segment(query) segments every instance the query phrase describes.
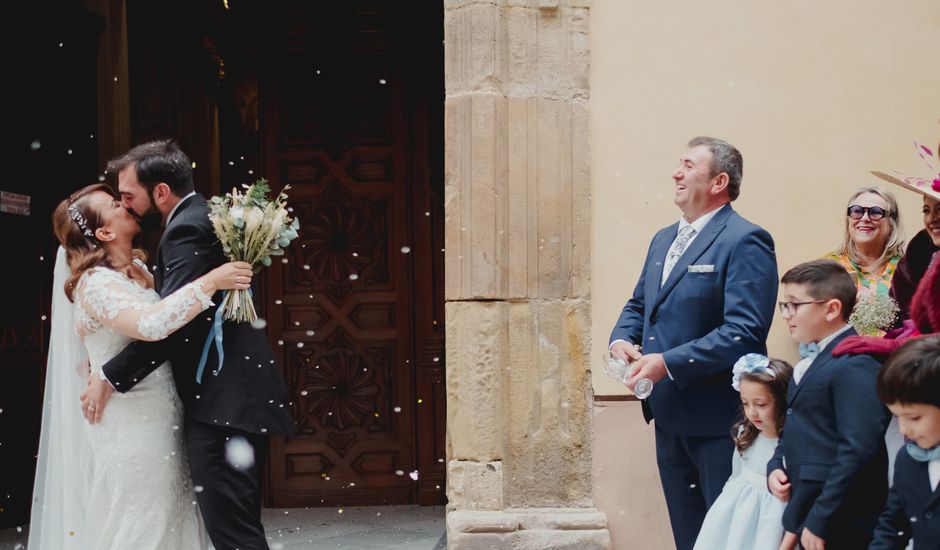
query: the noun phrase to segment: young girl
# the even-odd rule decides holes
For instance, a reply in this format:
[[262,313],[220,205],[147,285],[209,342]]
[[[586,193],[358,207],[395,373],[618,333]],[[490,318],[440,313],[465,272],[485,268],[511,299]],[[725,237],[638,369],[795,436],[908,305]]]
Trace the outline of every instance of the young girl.
[[734,365],[732,386],[739,391],[742,404],[742,419],[733,426],[732,435],[736,448],[732,461],[732,473],[718,498],[708,511],[695,545],[695,550],[772,550],[795,547],[796,535],[791,535],[781,544],[784,534],[782,519],[785,504],[776,499],[767,489],[766,467],[776,448],[778,436],[782,432],[785,415],[787,387],[792,373],[792,366],[783,361],[752,353],[744,356]]

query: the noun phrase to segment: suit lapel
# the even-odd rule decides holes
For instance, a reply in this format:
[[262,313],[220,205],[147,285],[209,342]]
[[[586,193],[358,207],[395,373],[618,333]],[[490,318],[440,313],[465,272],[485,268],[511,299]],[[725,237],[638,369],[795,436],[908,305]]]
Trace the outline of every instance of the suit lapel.
[[[698,259],[711,245],[726,226],[727,220],[734,211],[729,204],[721,208],[715,216],[702,230],[679,258],[659,292],[654,309],[658,307],[669,293],[678,283],[688,270],[688,266]],[[661,279],[662,267],[660,264],[656,283]],[[671,242],[666,245],[667,250],[671,246]]]
[[[204,197],[198,193],[185,199],[179,204],[170,221],[164,229],[161,235],[161,243],[168,227],[180,219],[183,212],[191,206],[205,201]],[[158,245],[155,265],[156,273],[154,273],[154,281],[155,289],[162,297],[162,292],[163,274],[165,269],[162,258],[161,247]]]
[[919,467],[916,482],[917,486],[922,488],[926,498],[924,498],[925,505],[925,509],[928,509],[936,505],[940,497],[940,485],[939,483],[936,489],[931,490],[930,485],[929,472],[928,463],[918,463]]
[[675,223],[662,233],[665,237],[660,239],[653,248],[652,253],[654,261],[647,274],[646,285],[650,296],[655,297],[659,295],[660,291],[660,283],[664,266],[665,258],[671,245],[677,234],[679,224]]
[[836,358],[830,353],[833,348],[845,338],[849,336],[857,335],[856,331],[850,327],[835,338],[819,353],[803,375],[800,383],[796,385],[792,395],[788,395],[788,403],[792,403],[803,387],[806,387],[808,381],[820,372]]

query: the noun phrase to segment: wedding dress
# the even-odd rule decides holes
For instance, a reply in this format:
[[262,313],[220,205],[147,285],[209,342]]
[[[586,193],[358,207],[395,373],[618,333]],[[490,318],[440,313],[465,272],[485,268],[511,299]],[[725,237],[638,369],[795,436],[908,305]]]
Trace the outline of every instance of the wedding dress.
[[[182,435],[183,413],[168,362],[162,365],[126,393],[114,392],[108,401],[100,422],[91,426],[81,417],[79,395],[61,391],[50,394],[49,384],[80,375],[73,358],[66,358],[66,368],[53,372],[53,351],[50,352],[44,416],[29,542],[30,550],[45,548],[130,549],[134,550],[206,548],[207,544],[185,458]],[[94,268],[83,273],[76,286],[73,314],[74,329],[82,336],[92,376],[97,376],[101,366],[123,349],[132,339],[161,340],[212,304],[197,282],[189,284],[162,301],[154,290],[140,285],[124,274],[107,268]],[[76,428],[80,423],[83,434],[68,445],[58,445],[56,433]],[[55,484],[79,475],[80,482],[71,481],[63,488]],[[55,351],[56,323],[54,318],[50,346]],[[70,334],[58,335],[66,342]],[[81,492],[81,499],[68,492]],[[65,384],[74,389],[74,379]]]

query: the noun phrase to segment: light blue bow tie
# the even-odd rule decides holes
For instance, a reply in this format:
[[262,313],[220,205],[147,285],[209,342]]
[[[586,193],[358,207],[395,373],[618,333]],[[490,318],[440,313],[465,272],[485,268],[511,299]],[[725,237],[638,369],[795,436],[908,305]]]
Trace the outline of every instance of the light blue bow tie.
[[913,441],[905,438],[906,444],[906,449],[909,455],[915,460],[921,462],[927,462],[940,459],[940,445],[937,445],[929,449],[925,449],[919,446]]
[[815,342],[811,342],[806,344],[802,343],[799,344],[799,352],[801,359],[810,358],[814,358],[819,354],[820,350],[818,344]]

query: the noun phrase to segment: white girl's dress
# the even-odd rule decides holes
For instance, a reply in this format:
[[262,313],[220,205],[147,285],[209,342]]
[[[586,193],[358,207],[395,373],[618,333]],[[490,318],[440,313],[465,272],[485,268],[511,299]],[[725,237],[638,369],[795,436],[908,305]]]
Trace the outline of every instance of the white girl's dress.
[[777,550],[784,534],[782,519],[785,504],[777,499],[769,492],[766,482],[766,468],[779,440],[759,434],[743,456],[735,449],[732,461],[732,473],[718,498],[707,513],[693,550]]

